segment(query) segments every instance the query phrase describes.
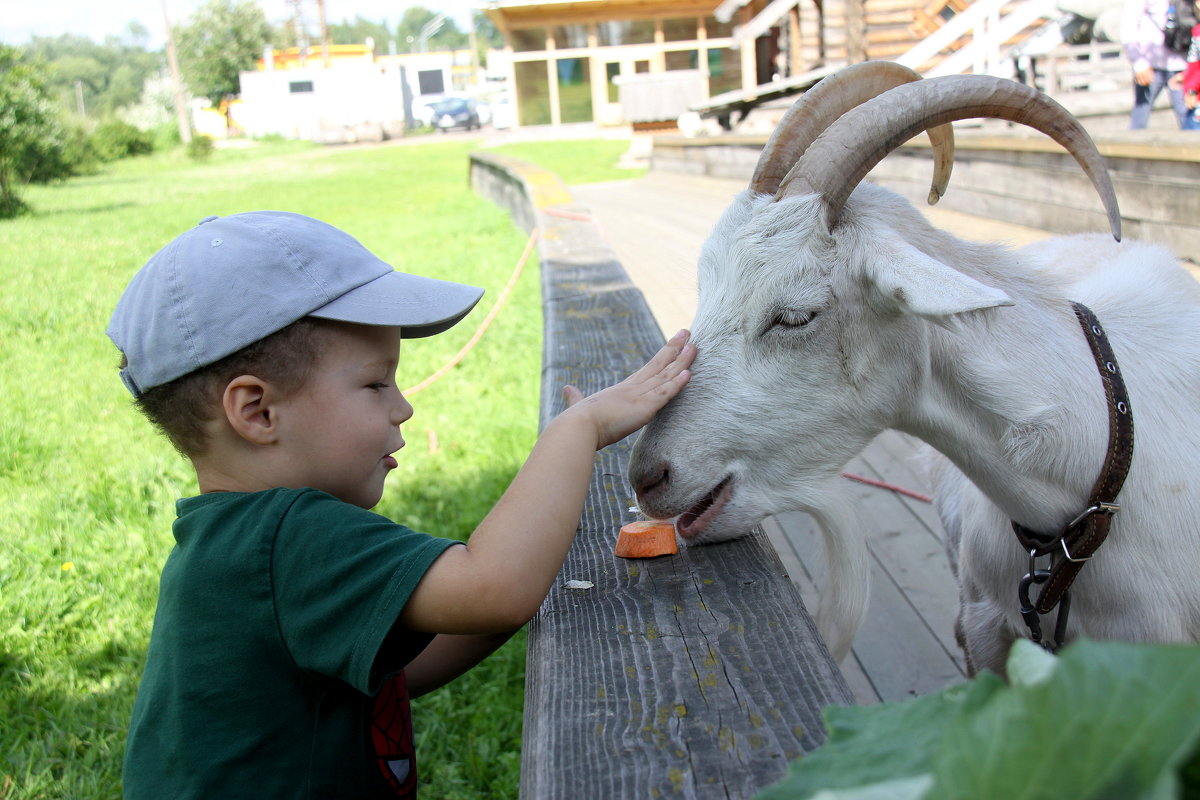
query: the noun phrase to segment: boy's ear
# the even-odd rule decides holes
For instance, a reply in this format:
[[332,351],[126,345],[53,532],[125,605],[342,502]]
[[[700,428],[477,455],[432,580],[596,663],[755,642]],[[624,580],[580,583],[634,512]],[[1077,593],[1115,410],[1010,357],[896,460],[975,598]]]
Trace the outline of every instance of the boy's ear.
[[235,378],[227,384],[222,397],[223,408],[227,421],[237,434],[252,444],[265,445],[274,443],[277,439],[278,431],[274,414],[270,404],[273,398],[271,386],[265,381],[252,375],[243,375]]

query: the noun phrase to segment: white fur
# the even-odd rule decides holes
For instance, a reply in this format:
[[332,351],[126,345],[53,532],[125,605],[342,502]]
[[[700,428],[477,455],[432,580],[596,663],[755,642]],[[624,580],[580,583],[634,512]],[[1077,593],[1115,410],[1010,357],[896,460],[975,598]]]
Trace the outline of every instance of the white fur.
[[[1056,531],[1083,509],[1101,466],[1108,435],[1107,408],[1097,367],[1069,304],[1078,300],[1093,309],[1112,342],[1128,388],[1135,422],[1135,457],[1108,540],[1075,583],[1069,636],[1165,641],[1200,641],[1200,286],[1161,248],[1094,235],[1058,238],[1018,250],[964,242],[932,227],[905,200],[884,189],[864,183],[854,191],[832,233],[825,229],[816,195],[775,201],[748,191],[736,197],[704,245],[699,267],[700,301],[692,332],[699,351],[690,385],[645,429],[629,470],[644,511],[668,517],[688,509],[728,475],[732,480],[732,497],[695,541],[716,541],[742,535],[768,514],[800,509],[815,514],[828,542],[832,589],[817,618],[835,656],[847,652],[865,608],[867,561],[852,503],[837,498],[837,473],[878,433],[891,427],[921,438],[949,459],[935,467],[938,500],[961,589],[960,631],[971,665],[1001,670],[1009,642],[1024,633],[1015,590],[1029,563],[1010,528],[1011,519],[1037,531]],[[780,310],[792,322],[805,312],[817,314],[804,328],[771,327]]]

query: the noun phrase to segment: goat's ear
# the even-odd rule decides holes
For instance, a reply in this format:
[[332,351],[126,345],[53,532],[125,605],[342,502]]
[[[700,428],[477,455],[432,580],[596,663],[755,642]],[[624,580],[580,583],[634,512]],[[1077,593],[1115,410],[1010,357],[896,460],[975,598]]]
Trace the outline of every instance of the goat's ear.
[[892,241],[881,248],[874,263],[874,284],[882,302],[900,311],[928,318],[936,322],[955,314],[981,309],[1015,304],[1005,292],[988,286],[925,254],[903,241]]

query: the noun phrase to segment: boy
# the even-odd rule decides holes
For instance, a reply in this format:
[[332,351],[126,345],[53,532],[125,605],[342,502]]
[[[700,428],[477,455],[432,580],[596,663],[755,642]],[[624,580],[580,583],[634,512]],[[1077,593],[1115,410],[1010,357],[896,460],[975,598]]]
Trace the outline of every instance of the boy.
[[684,386],[695,351],[682,330],[649,363],[625,381],[585,399],[575,387],[564,388],[569,407],[547,425],[518,476],[466,544],[415,533],[371,512],[403,441],[399,426],[414,413],[394,380],[401,339],[434,335],[458,323],[481,298],[477,288],[396,272],[344,232],[314,219],[283,212],[253,212],[205,220],[167,245],[136,274],[116,307],[108,333],[123,355],[122,378],[144,412],[193,463],[201,495],[178,501],[174,548],[164,568],[149,652],[131,723],[124,772],[125,794],[130,798],[413,797],[417,783],[407,698],[441,686],[483,659],[535,614],[563,563],[577,526],[597,450],[635,431]]

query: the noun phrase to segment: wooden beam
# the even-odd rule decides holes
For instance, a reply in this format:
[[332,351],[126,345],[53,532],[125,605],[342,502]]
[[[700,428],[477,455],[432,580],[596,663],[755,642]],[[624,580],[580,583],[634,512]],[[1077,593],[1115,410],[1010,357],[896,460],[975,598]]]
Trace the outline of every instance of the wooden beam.
[[489,8],[489,16],[493,18],[502,17],[510,28],[525,28],[558,25],[581,24],[599,21],[710,16],[718,4],[709,0],[678,3],[663,2],[647,3],[641,2],[624,4],[612,2],[575,3]]
[[846,41],[847,61],[852,64],[867,60],[867,36],[865,6],[865,0],[844,0],[846,27]]

